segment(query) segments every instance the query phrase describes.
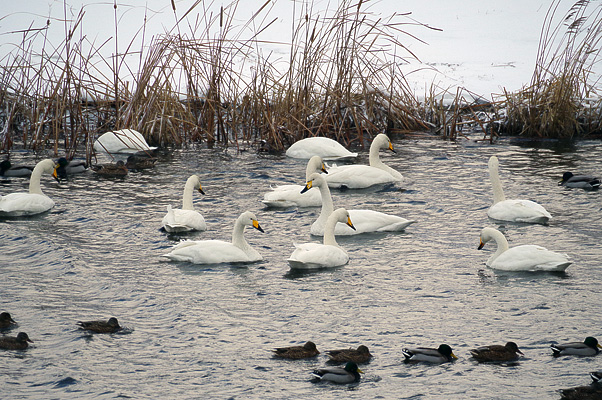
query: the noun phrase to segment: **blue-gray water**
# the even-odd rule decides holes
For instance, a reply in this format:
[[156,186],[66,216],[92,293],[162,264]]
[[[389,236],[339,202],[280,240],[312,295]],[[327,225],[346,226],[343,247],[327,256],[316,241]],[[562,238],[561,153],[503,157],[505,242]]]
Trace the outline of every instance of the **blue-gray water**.
[[[89,172],[60,185],[45,176],[42,181],[43,191],[57,202],[54,210],[40,218],[0,221],[0,311],[9,311],[20,325],[9,333],[24,331],[36,342],[26,351],[0,351],[0,397],[9,399],[218,398],[257,399],[307,398],[492,399],[558,399],[557,389],[588,384],[588,371],[602,369],[602,357],[553,359],[549,347],[551,342],[580,340],[591,335],[602,339],[600,317],[602,249],[600,245],[602,194],[556,186],[564,170],[602,174],[602,142],[583,141],[570,148],[503,142],[494,145],[471,141],[454,142],[423,139],[393,139],[398,154],[384,153],[383,160],[406,176],[402,185],[382,191],[333,192],[336,207],[371,208],[417,220],[405,233],[368,235],[338,240],[351,256],[350,264],[338,269],[291,277],[286,260],[293,250],[293,242],[318,241],[307,234],[320,209],[264,210],[259,200],[272,183],[303,183],[305,162],[247,152],[199,149],[176,150],[162,157],[155,169],[116,180],[99,179]],[[158,230],[167,204],[180,207],[184,182],[191,173],[200,173],[206,195],[195,194],[195,204],[205,217],[210,230],[187,236],[200,239],[216,238],[229,240],[233,220],[246,208],[255,211],[266,234],[247,229],[246,238],[264,257],[265,261],[247,266],[208,267],[163,261],[160,256],[179,240]],[[485,216],[492,199],[486,160],[495,153],[500,157],[500,175],[508,198],[529,198],[543,204],[555,216],[549,226],[503,224],[510,245],[531,243],[569,254],[573,261],[566,274],[498,273],[483,265],[496,246],[491,243],[478,252],[479,232],[485,226],[499,226]],[[374,357],[358,385],[310,384],[310,371],[326,363],[326,355],[298,362],[272,359],[271,348],[302,343],[312,339],[320,350],[368,345]],[[481,365],[470,359],[468,351],[475,346],[516,341],[526,356],[514,365]],[[404,346],[437,346],[445,341],[460,359],[444,365],[405,365],[401,351]],[[115,316],[127,329],[120,334],[90,336],[76,329],[77,320],[104,319]],[[0,185],[1,195],[23,189],[28,181],[15,178]],[[358,162],[368,162],[365,150]]]

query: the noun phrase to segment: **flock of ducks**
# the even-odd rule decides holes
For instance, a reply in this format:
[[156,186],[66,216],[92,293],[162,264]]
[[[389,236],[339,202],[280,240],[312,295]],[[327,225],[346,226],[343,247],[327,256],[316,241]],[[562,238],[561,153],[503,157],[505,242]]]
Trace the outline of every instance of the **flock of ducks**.
[[[334,208],[330,188],[360,189],[372,186],[399,182],[403,179],[402,174],[380,161],[379,150],[394,150],[391,142],[385,134],[378,134],[371,143],[369,155],[369,165],[347,165],[326,167],[323,160],[348,160],[357,157],[334,140],[318,137],[301,140],[292,145],[285,153],[290,157],[308,159],[305,185],[285,185],[276,187],[264,195],[263,204],[268,207],[306,207],[321,206],[320,217],[311,225],[310,234],[323,237],[322,243],[295,244],[295,249],[287,260],[292,270],[309,270],[342,266],[350,262],[347,252],[337,244],[335,237],[339,235],[352,235],[374,232],[402,232],[415,221],[373,210]],[[162,256],[170,260],[200,264],[249,263],[262,260],[262,256],[248,244],[244,237],[245,228],[250,227],[263,232],[255,213],[246,210],[235,220],[231,241],[211,240],[183,240]],[[487,226],[481,231],[479,250],[488,242],[494,241],[498,247],[485,264],[491,268],[509,271],[564,271],[571,263],[567,256],[536,245],[523,245],[510,248],[504,235],[496,229]],[[29,216],[46,212],[54,206],[54,201],[42,193],[40,185],[41,175],[48,174],[60,179],[70,172],[66,170],[70,163],[64,158],[55,163],[51,160],[40,161],[30,172],[29,193],[12,193],[0,197],[0,216]],[[494,220],[525,223],[546,224],[553,217],[544,207],[530,200],[505,198],[498,170],[499,162],[495,155],[489,159],[488,166],[493,192],[493,203],[486,214]],[[199,175],[191,175],[185,184],[181,208],[173,208],[169,205],[160,225],[166,232],[175,233],[207,230],[205,219],[193,206],[193,193],[197,191],[204,195]],[[147,145],[141,134],[133,130],[127,129],[104,134],[93,144],[96,151],[130,154],[128,161],[133,166],[136,160],[154,165],[155,160],[147,155],[155,149]],[[333,350],[326,353],[337,362],[346,362],[345,366],[319,369],[313,372],[315,379],[342,383],[359,381],[361,371],[357,365],[368,361],[371,355],[364,345],[356,350]],[[479,361],[514,361],[522,354],[515,343],[509,341],[505,346],[495,345],[471,350],[472,357]],[[409,348],[402,351],[407,361],[446,362],[457,358],[448,345],[443,344],[437,348]],[[555,355],[597,355],[600,347],[595,338],[588,337],[583,343],[570,343],[552,346]],[[559,184],[567,187],[594,190],[600,187],[600,179],[566,172]],[[319,354],[314,343],[309,342],[302,346],[279,348],[274,351],[276,357],[295,359],[310,357]],[[105,321],[79,322],[80,328],[98,332],[114,332],[120,328],[116,318]],[[31,339],[22,331],[17,337],[0,337],[0,348],[26,349]],[[0,166],[3,176],[11,176],[10,164],[3,162]],[[120,162],[112,167],[127,171],[126,163]],[[78,164],[70,167],[81,169]],[[110,167],[98,166],[98,170]]]

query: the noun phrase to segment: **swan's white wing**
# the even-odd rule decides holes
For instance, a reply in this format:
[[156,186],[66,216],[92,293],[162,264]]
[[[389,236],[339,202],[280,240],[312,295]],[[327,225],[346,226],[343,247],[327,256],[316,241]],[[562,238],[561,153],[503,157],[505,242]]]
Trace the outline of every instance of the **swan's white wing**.
[[542,223],[546,223],[552,217],[548,211],[542,206],[535,202],[528,200],[511,199],[507,200],[501,201],[491,206],[488,212],[488,216],[497,220],[517,222]]
[[95,151],[99,152],[118,153],[133,153],[144,150],[152,150],[157,148],[155,147],[150,147],[140,132],[130,129],[124,129],[118,131],[108,132],[102,135],[95,141],[93,146]]
[[327,182],[329,187],[338,188],[344,186],[351,189],[367,188],[373,185],[397,182],[398,180],[389,173],[381,169],[365,165],[345,165],[347,166],[334,167],[328,170],[328,174],[324,176]]
[[566,255],[550,251],[543,247],[534,245],[523,245],[511,248],[504,252],[491,263],[491,268],[509,271],[564,271],[571,263]]
[[163,256],[171,260],[189,262],[197,264],[216,264],[223,263],[244,262],[259,261],[251,257],[244,251],[231,243],[217,240],[207,240],[205,241],[184,241],[173,247],[171,251]]
[[[348,210],[351,221],[356,229],[354,230],[344,223],[338,222],[335,227],[335,235],[343,236],[346,235],[355,235],[364,233],[381,232],[390,232],[403,231],[408,226],[417,221],[409,220],[401,217],[372,210]],[[318,236],[323,236],[324,232],[324,225],[319,224],[319,219],[311,225],[310,234]]]
[[166,231],[171,233],[176,232],[183,232],[195,230],[200,231],[206,230],[206,224],[202,215],[195,210],[191,210],[173,209],[168,205],[168,211],[162,220],[162,224]]
[[337,267],[347,264],[349,260],[347,253],[341,248],[337,246],[326,245],[317,243],[304,243],[306,244],[295,245],[296,248],[287,261],[289,262],[291,269],[306,269],[329,268]]
[[29,216],[45,212],[51,209],[55,204],[53,200],[43,194],[27,193],[12,193],[0,198],[0,215],[9,216]]
[[289,184],[291,185],[283,185],[273,188],[272,191],[265,193],[262,203],[269,207],[275,207],[284,208],[296,206],[299,207],[314,207],[321,206],[322,203],[320,193],[317,188],[313,188],[302,194],[301,192],[305,186]]
[[309,159],[315,155],[319,156],[325,160],[329,160],[343,158],[352,158],[357,157],[357,153],[352,153],[339,143],[331,139],[322,137],[313,137],[300,140],[293,144],[287,149],[286,154],[289,157],[303,159]]

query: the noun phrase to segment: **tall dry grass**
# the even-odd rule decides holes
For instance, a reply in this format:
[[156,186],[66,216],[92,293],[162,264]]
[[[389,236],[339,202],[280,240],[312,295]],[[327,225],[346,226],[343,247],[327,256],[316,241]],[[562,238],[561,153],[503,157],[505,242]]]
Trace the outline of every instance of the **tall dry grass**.
[[599,100],[592,100],[592,91],[597,83],[591,69],[600,59],[602,36],[602,4],[585,0],[578,0],[561,19],[559,24],[555,22],[562,1],[555,0],[549,8],[541,34],[535,70],[529,86],[516,93],[505,93],[500,105],[506,112],[505,129],[508,133],[537,137],[571,138],[577,136],[602,133],[602,104]]

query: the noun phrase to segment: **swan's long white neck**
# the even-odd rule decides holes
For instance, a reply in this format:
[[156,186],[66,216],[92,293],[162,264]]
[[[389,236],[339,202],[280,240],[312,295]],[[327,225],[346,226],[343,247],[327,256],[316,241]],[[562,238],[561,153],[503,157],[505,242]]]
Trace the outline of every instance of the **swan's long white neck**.
[[505,200],[505,196],[503,190],[499,176],[498,169],[498,163],[497,158],[492,157],[489,162],[489,171],[493,192],[493,204],[500,202]]
[[306,174],[305,178],[307,182],[310,178],[308,177],[313,173],[319,172],[322,168],[322,159],[318,156],[313,156],[308,162],[308,163],[306,167]]
[[244,234],[245,226],[240,216],[236,221],[234,225],[232,237],[232,244],[237,247],[243,250],[246,250],[250,248],[249,244],[245,241]]
[[373,141],[370,147],[369,154],[369,165],[376,168],[385,169],[390,168],[384,164],[380,159],[379,155],[380,149],[382,145],[382,141],[379,136],[373,140]]
[[[322,204],[320,214],[316,222],[320,224],[321,226],[325,226],[325,231],[328,218],[333,213],[334,207],[333,201],[331,195],[329,188],[325,180],[322,178],[320,179],[314,179],[314,185],[317,185],[320,192]],[[326,237],[326,230],[325,235]],[[334,227],[333,230],[334,233]]]
[[497,247],[496,252],[488,259],[488,264],[490,264],[496,259],[504,252],[509,249],[508,243],[504,235],[500,232],[496,230],[492,230],[488,232],[490,237],[495,240]]
[[35,166],[33,170],[30,178],[29,189],[29,194],[38,194],[43,195],[41,188],[40,182],[42,174],[46,171],[46,166],[40,162]]
[[324,228],[323,244],[325,245],[329,245],[338,246],[338,245],[335,238],[335,233],[334,235],[336,225],[338,222],[338,218],[332,218],[335,216],[331,215],[326,224]]
[[195,184],[197,183],[197,179],[194,175],[188,178],[188,179],[185,185],[183,196],[183,203],[182,210],[194,210],[193,201],[193,193],[195,189]]

